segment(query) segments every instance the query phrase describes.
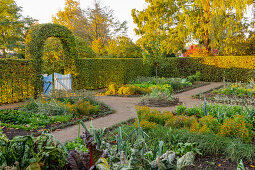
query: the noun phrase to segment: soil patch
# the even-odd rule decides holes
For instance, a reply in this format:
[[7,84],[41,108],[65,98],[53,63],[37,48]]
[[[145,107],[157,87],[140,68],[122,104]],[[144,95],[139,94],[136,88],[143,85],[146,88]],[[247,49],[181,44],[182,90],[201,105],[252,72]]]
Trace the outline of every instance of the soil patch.
[[[193,166],[188,166],[182,169],[185,170],[206,170],[204,169],[213,170],[233,170],[237,169],[237,163],[223,157],[207,156],[196,156]],[[254,161],[252,165],[251,162],[244,162],[244,167],[245,165],[246,170],[254,170],[255,168],[253,165],[254,165]]]
[[149,99],[139,102],[139,105],[142,106],[147,105],[145,106],[154,107],[164,107],[173,106],[179,104],[180,104],[179,99],[179,98],[174,97],[173,100],[169,101],[170,100],[156,99]]

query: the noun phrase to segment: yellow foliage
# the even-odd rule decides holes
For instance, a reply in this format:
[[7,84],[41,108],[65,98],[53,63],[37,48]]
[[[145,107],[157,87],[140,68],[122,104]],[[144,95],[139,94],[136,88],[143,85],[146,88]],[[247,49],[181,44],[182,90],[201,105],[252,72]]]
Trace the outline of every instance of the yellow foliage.
[[113,83],[109,85],[108,89],[105,93],[105,95],[116,95],[118,87],[117,86],[115,83]]
[[[139,122],[140,127],[141,127],[145,130],[149,130],[150,129],[158,127],[157,126],[157,124],[153,122],[151,122],[147,120],[143,120]],[[138,126],[138,125],[137,118],[134,124],[137,128]]]
[[209,65],[213,65],[217,67],[224,68],[234,68],[232,67],[238,68],[255,69],[255,57],[253,56],[213,56],[211,57],[201,57],[202,61],[200,62],[203,64]]
[[135,91],[134,87],[126,86],[128,87],[122,86],[124,87],[120,87],[118,91],[118,94],[121,95],[135,95]]

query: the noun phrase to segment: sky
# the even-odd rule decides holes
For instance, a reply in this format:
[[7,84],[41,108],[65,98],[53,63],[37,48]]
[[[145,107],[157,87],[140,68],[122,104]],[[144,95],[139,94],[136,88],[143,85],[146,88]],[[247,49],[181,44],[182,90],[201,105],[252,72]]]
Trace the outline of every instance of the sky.
[[[39,23],[47,23],[52,22],[52,16],[54,16],[59,10],[63,10],[65,5],[65,0],[15,0],[17,4],[17,5],[22,7],[22,15],[25,16],[29,16],[35,19],[39,20]],[[140,37],[136,36],[134,32],[135,24],[133,24],[133,20],[131,14],[131,10],[135,8],[139,10],[145,9],[146,5],[145,0],[100,0],[103,6],[108,6],[112,9],[114,10],[114,14],[117,19],[121,21],[127,21],[128,31],[127,33],[129,37],[135,41]],[[80,3],[81,9],[86,9],[89,7],[93,7],[93,4],[94,0],[80,0]]]

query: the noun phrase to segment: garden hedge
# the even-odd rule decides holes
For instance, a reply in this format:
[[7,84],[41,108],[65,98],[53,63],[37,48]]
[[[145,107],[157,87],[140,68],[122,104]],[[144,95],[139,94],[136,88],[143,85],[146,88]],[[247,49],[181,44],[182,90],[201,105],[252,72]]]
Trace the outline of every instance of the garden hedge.
[[0,59],[0,104],[18,102],[28,98],[33,97],[34,93],[35,71],[32,66],[33,63],[29,60],[20,60],[4,59]]
[[48,23],[50,24],[38,24],[32,27],[29,31],[27,36],[26,37],[26,48],[25,50],[27,59],[32,59],[34,64],[33,66],[37,73],[37,77],[36,75],[37,80],[35,86],[35,97],[37,94],[41,89],[40,89],[42,69],[43,58],[43,49],[45,41],[50,37],[56,37],[60,39],[63,45],[63,60],[65,67],[65,73],[71,73],[75,74],[76,72],[75,60],[78,58],[78,53],[76,49],[76,47],[75,38],[73,34],[69,29],[64,26]]
[[[242,58],[240,57],[229,57],[232,58],[226,61],[224,57],[221,61],[220,57],[210,58],[202,58],[198,57],[192,58],[168,58],[166,62],[163,63],[159,70],[159,76],[166,77],[185,77],[196,73],[196,71],[201,71],[201,79],[204,81],[222,81],[224,76],[226,81],[232,81],[230,82],[241,81],[245,82],[255,77],[254,68],[254,64],[255,57],[251,56]],[[73,88],[77,90],[80,89],[97,89],[106,87],[112,82],[119,84],[125,84],[139,76],[155,76],[155,70],[149,66],[143,64],[143,59],[112,59],[103,58],[101,59],[75,59],[76,70],[76,74],[73,75]],[[22,101],[23,100],[30,97],[36,97],[35,92],[37,87],[43,85],[38,83],[37,77],[41,77],[35,67],[36,63],[32,60],[24,60],[0,59],[0,104]],[[208,65],[202,64],[203,62],[213,61]],[[227,67],[229,68],[221,68],[216,66]],[[239,66],[244,68],[236,68]]]
[[[255,64],[255,56],[244,56],[243,59],[239,56],[219,56],[217,57],[197,57],[193,58],[189,57],[190,58],[170,58],[160,67],[159,72],[159,76],[166,77],[185,77],[196,73],[196,71],[201,71],[201,80],[205,81],[209,81],[214,82],[221,81],[225,78],[226,81],[232,82],[239,81],[246,82],[255,76],[254,68]],[[204,63],[210,61],[215,61],[210,63],[210,65]],[[228,58],[227,61],[224,57]]]
[[78,59],[77,62],[77,69],[78,71],[77,76],[74,77],[74,88],[77,89],[98,89],[106,87],[111,83],[114,82],[118,84],[123,84],[135,79],[138,76],[151,76],[151,71],[150,73],[151,68],[148,66],[143,64],[143,60],[141,59],[120,59],[114,58],[106,59],[108,58],[96,59],[91,59],[87,58],[89,59]]

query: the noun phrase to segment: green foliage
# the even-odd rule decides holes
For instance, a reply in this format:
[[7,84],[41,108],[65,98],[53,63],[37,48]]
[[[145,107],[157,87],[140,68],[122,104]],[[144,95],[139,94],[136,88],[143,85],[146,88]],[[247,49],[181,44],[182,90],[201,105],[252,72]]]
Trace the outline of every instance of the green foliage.
[[[203,134],[193,133],[189,131],[184,129],[166,128],[162,126],[159,126],[155,128],[151,128],[145,131],[150,138],[145,142],[149,148],[155,146],[155,141],[163,141],[165,149],[169,150],[173,148],[177,151],[179,147],[179,153],[182,149],[184,143],[190,143],[197,147],[193,148],[199,152],[200,152],[204,155],[208,155],[223,156],[232,160],[233,161],[238,161],[241,159],[250,161],[254,160],[255,154],[255,146],[252,144],[245,144],[239,139],[235,139],[208,134]],[[129,125],[124,125],[126,126],[122,126],[122,136],[124,139],[128,137],[129,134],[133,131],[134,127]],[[107,135],[108,136],[107,140],[114,140],[114,138],[110,138],[112,133],[113,134],[118,132],[117,128],[116,130]],[[136,139],[135,135],[130,139],[131,141]],[[179,143],[183,143],[182,145]],[[180,145],[178,148],[178,144]]]
[[68,152],[72,150],[75,150],[83,152],[88,152],[88,149],[87,149],[85,144],[83,140],[79,137],[74,140],[76,141],[69,142],[65,144],[65,147]]
[[250,82],[252,83],[244,84],[237,84],[237,83],[229,85],[227,87],[219,89],[220,90],[215,90],[212,92],[218,94],[231,95],[236,96],[244,98],[245,97],[249,98],[253,98],[254,94],[255,96],[254,82]]
[[29,60],[24,60],[4,59],[0,59],[0,104],[19,102],[29,98],[34,97],[34,82],[36,81],[35,76],[36,78],[36,73],[32,66],[33,66],[33,62]]
[[76,48],[78,52],[78,57],[81,58],[95,58],[96,54],[92,49],[89,44],[89,42],[84,39],[77,36],[75,36],[76,42]]
[[102,88],[106,87],[113,82],[117,84],[124,84],[135,79],[138,76],[146,76],[150,75],[150,67],[143,65],[143,63],[142,59],[79,59],[77,65],[78,74],[74,79],[74,88],[77,89],[95,89]]
[[[245,108],[242,106],[232,106],[217,104],[206,104],[206,107],[208,115],[212,115],[214,117],[221,123],[222,123],[228,118],[232,118],[236,115],[243,115],[246,121],[246,122],[252,124],[255,128],[254,114],[255,116],[255,109],[253,108]],[[189,108],[186,107],[182,105],[181,105],[177,107],[176,112],[177,114],[181,114],[190,116],[195,115],[201,117],[206,116],[203,107],[204,109],[204,105],[199,107],[197,106]]]
[[148,102],[148,101],[157,100],[159,101],[159,104],[164,101],[174,101],[176,100],[173,95],[173,90],[171,86],[172,85],[168,85],[167,84],[160,86],[156,86],[152,87],[151,92],[150,94],[147,94],[139,98],[139,103],[144,104]]
[[155,40],[159,37],[158,42],[161,46],[161,52],[165,54],[165,55],[170,54],[174,52],[175,54],[179,50],[183,48],[184,44],[185,33],[185,29],[183,29],[178,25],[179,21],[183,19],[178,16],[180,8],[179,7],[180,3],[175,0],[168,0],[166,1],[157,0],[153,1],[146,1],[149,5],[144,9],[140,11],[133,9],[132,11],[132,15],[134,23],[137,24],[137,28],[135,30],[136,34],[142,36],[137,42],[142,48],[148,44],[153,44]]
[[69,121],[72,117],[71,115],[59,116],[53,117],[43,114],[30,113],[17,110],[0,110],[0,114],[1,126],[9,127],[13,128],[17,128],[25,130],[29,130],[34,129],[45,127],[55,122],[61,122],[59,121],[65,122]]
[[134,84],[132,85],[144,88],[152,87],[154,85],[160,86],[165,85],[170,85],[171,87],[174,91],[182,89],[186,87],[188,87],[192,85],[192,83],[186,79],[184,78],[167,78],[161,77],[163,78],[147,77],[139,77],[135,80],[130,82],[130,84]]
[[0,42],[0,48],[2,51],[3,58],[6,58],[7,56],[8,51],[15,51],[22,54],[23,56],[24,45],[24,41],[25,33],[29,27],[33,24],[34,20],[30,18],[23,18],[21,14],[21,7],[17,6],[17,5],[14,0],[1,0],[1,4],[0,9],[1,13],[0,14],[0,35],[1,33]]
[[141,48],[136,45],[136,44],[132,42],[132,40],[127,37],[123,36],[113,39],[109,40],[108,39],[108,43],[106,47],[106,50],[109,57],[118,58],[142,58],[142,52]]
[[72,32],[65,27],[60,25],[54,24],[37,24],[31,28],[27,36],[26,41],[26,58],[32,59],[35,60],[35,64],[37,68],[38,73],[42,72],[41,71],[42,58],[43,54],[43,49],[45,41],[50,37],[55,37],[59,38],[63,45],[63,50],[64,50],[63,54],[63,58],[65,65],[66,72],[75,72],[74,68],[75,60],[78,56],[76,49],[75,37],[73,36]]
[[64,149],[58,146],[59,144],[56,145],[52,135],[44,134],[36,138],[31,136],[18,136],[13,138],[13,140],[9,140],[8,138],[1,134],[0,141],[0,165],[1,169],[5,169],[8,166],[13,166],[17,168],[22,170],[29,169],[59,169],[64,168],[66,162],[67,154]]
[[150,65],[155,69],[156,77],[157,79],[158,73],[158,69],[161,65],[164,61],[165,63],[166,53],[163,51],[164,47],[161,41],[162,41],[162,37],[158,36],[152,39],[153,40],[146,44],[143,44],[142,48],[144,49],[143,54],[143,56],[144,62]]
[[63,73],[64,71],[64,63],[60,61],[64,60],[63,59],[63,45],[61,44],[61,40],[55,37],[49,37],[45,42],[44,46],[43,47],[43,67],[42,69],[44,74],[51,74],[55,72],[59,73]]
[[[221,68],[213,65],[201,64],[206,59],[197,57],[195,58],[186,57],[184,58],[171,58],[167,59],[164,63],[159,69],[158,73],[159,77],[186,77],[192,75],[194,75],[198,70],[200,73],[200,80],[203,81],[216,82],[220,82],[224,79],[222,78],[224,77],[226,81],[233,82],[240,81],[244,82],[248,82],[253,76],[254,78],[254,74],[253,70],[249,69],[241,68],[237,68],[233,66],[230,66],[230,68]],[[219,63],[223,62],[224,61],[219,61]],[[234,60],[234,58],[236,57],[232,56]],[[253,65],[249,62],[249,64]],[[243,64],[245,63],[241,63],[239,64]]]
[[46,100],[44,99],[38,98],[37,100],[33,99],[29,99],[26,104],[20,107],[19,110],[30,113],[43,114],[51,116],[62,115],[70,114],[71,113],[71,109],[68,107],[67,103],[62,103],[58,101],[55,99],[51,98]]
[[187,79],[189,81],[192,83],[198,81],[196,82],[200,81],[201,73],[200,72],[196,72],[196,74],[194,75],[188,76]]

